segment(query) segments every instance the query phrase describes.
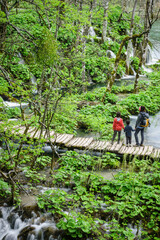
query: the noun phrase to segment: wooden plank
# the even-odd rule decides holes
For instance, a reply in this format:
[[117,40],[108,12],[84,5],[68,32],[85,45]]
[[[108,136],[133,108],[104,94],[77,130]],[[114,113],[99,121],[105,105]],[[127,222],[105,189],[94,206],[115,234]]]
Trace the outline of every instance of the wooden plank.
[[126,148],[126,154],[127,154],[131,155],[135,150],[135,149],[132,145],[130,148],[129,146],[127,150]]
[[80,137],[81,138],[77,138],[77,139],[72,145],[72,146],[77,147],[82,147],[84,142],[84,138]]
[[148,150],[148,146],[145,146],[142,153],[141,154],[142,156],[146,156],[145,155]]
[[55,139],[55,137],[56,133],[52,130],[51,132],[50,130],[50,138]]
[[66,145],[67,147],[71,147],[73,144],[77,142],[79,138],[75,137],[69,141]]
[[138,154],[139,155],[141,155],[144,150],[144,148],[145,147],[141,146],[139,151]]
[[88,147],[88,149],[93,150],[105,150],[110,143],[107,141],[96,141],[94,139]]
[[157,158],[160,158],[160,149],[158,149]]
[[84,144],[85,149],[86,148],[92,143],[93,139],[94,138],[88,138],[86,142]]
[[78,145],[83,146],[84,144],[84,148],[86,144],[87,146],[87,140],[88,142],[89,138],[81,138],[77,144],[78,147]]
[[119,150],[118,153],[123,154],[125,153],[127,147],[123,145]]
[[146,156],[150,156],[152,154],[153,150],[153,146],[149,146],[147,152],[145,154]]
[[65,144],[71,140],[74,136],[71,134],[63,134],[63,136],[62,134],[60,138],[60,135],[56,140],[55,139],[56,143],[61,144]]
[[66,145],[68,147],[86,147],[90,145],[93,140],[93,138],[87,138],[77,137],[75,138],[70,140]]
[[56,137],[55,142],[58,143],[62,143],[64,138],[66,137],[65,134],[56,134]]
[[114,151],[115,147],[117,146],[117,142],[114,142],[110,147],[109,151],[110,149],[110,151]]
[[157,158],[158,150],[159,149],[154,149],[151,155],[152,158]]
[[14,133],[21,135],[23,135],[26,128],[27,127],[21,126],[17,129],[16,127],[13,131],[14,131]]
[[38,130],[34,136],[35,139],[39,139],[40,135],[40,132],[42,131]]
[[88,147],[88,149],[93,150],[93,149],[97,150],[97,148],[99,145],[100,141],[97,141],[93,140],[92,142]]
[[117,152],[119,151],[122,146],[122,142],[120,142],[120,143],[116,145],[114,151]]
[[63,144],[65,144],[69,142],[74,136],[75,135],[70,134],[69,133],[63,141]]
[[77,142],[78,144],[80,140],[81,142],[81,138],[80,137],[76,137],[74,138],[70,141],[69,142],[66,146],[71,146],[69,147],[76,146],[77,146]]
[[70,140],[72,141],[70,141],[65,145],[68,147],[75,147],[79,146],[81,142],[82,142],[84,138],[78,137],[74,137],[74,138]]
[[104,151],[108,149],[108,147],[110,144],[110,142],[106,141],[101,141],[101,148],[100,146],[99,150],[104,150]]
[[[140,152],[140,147],[134,147],[134,150],[132,154],[134,155],[138,155],[139,150]],[[142,148],[143,148],[143,147],[142,146]]]
[[28,130],[30,131],[27,132],[27,135],[31,138],[33,138],[34,134],[35,136],[36,128],[32,128]]
[[106,150],[110,143],[111,142],[105,141],[100,141],[99,143],[99,147],[98,145],[97,150],[103,151]]

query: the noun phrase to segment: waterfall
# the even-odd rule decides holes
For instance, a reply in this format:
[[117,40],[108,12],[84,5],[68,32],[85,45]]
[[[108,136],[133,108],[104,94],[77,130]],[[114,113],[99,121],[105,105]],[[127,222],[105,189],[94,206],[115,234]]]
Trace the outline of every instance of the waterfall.
[[144,71],[148,73],[150,73],[154,71],[152,69],[147,67],[143,65],[144,66],[142,66]]
[[149,45],[148,48],[146,61],[146,65],[152,65],[156,63],[160,60],[160,42],[155,40],[152,40],[152,49]]
[[91,25],[88,32],[89,36],[91,36],[91,41],[94,42],[94,39],[93,39],[96,35],[96,34],[93,27]]
[[[3,101],[2,103],[4,107],[11,108],[20,107],[20,104],[16,102]],[[22,108],[24,108],[28,107],[28,103],[21,103]]]
[[[42,218],[37,216],[34,212],[32,218],[22,220],[18,213],[15,212],[15,208],[13,207],[8,207],[2,206],[4,207],[0,207],[0,240],[15,240],[19,239],[34,240],[40,239],[38,240],[45,240],[47,235],[47,239],[53,240],[57,240],[54,235],[58,230],[56,227],[53,217],[50,216],[50,220],[46,219],[49,218],[47,215]],[[45,218],[45,223],[43,218]]]

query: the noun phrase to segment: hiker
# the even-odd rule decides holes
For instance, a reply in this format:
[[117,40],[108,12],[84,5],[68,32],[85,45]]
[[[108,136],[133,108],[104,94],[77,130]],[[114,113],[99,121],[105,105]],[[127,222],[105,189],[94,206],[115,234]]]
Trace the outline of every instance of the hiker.
[[120,143],[120,139],[122,127],[124,130],[124,126],[123,121],[121,117],[121,113],[119,112],[117,112],[116,117],[115,119],[114,117],[113,125],[113,129],[114,131],[112,141],[112,145],[113,143],[113,142],[118,132],[118,145]]
[[[135,128],[135,137],[136,145],[134,146],[143,146],[144,138],[144,128],[148,126],[149,122],[149,115],[150,114],[146,113],[146,110],[144,106],[141,106],[139,109],[140,112],[139,113],[136,121]],[[141,142],[139,145],[139,142],[138,135],[140,131],[141,135]],[[146,119],[147,121],[147,125],[145,125],[146,123]]]
[[130,120],[126,120],[126,125],[124,129],[125,134],[126,138],[126,146],[131,146],[132,131],[136,131],[130,126]]

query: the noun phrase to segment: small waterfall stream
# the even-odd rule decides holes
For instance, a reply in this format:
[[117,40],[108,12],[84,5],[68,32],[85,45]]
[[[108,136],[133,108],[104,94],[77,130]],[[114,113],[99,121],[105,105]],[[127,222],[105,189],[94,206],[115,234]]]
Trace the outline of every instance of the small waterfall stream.
[[46,240],[44,239],[53,240],[61,240],[60,235],[58,238],[54,238],[54,236],[57,230],[53,217],[50,216],[52,215],[46,214],[42,217],[38,217],[35,213],[32,213],[33,216],[29,219],[26,219],[22,220],[22,215],[20,216],[14,207],[10,207],[4,206],[0,208],[0,240]]

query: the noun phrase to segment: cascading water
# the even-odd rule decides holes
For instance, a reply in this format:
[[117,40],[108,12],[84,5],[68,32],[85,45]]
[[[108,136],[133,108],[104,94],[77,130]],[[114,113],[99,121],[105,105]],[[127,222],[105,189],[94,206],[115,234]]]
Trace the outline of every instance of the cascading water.
[[53,217],[50,216],[52,215],[46,215],[42,217],[38,217],[34,212],[33,215],[30,219],[26,219],[22,220],[22,216],[20,217],[18,213],[14,211],[14,207],[9,207],[3,206],[5,207],[0,207],[0,240],[25,240],[43,240],[47,239],[52,240],[60,240],[61,238],[59,235],[56,239],[55,236],[54,236],[57,230]]
[[148,49],[148,53],[146,63],[147,65],[151,65],[157,63],[158,60],[160,60],[160,26],[159,28],[160,24],[160,20],[159,20],[157,21],[156,21],[152,27],[152,28],[149,35],[149,39],[152,45],[152,47],[149,46]]

